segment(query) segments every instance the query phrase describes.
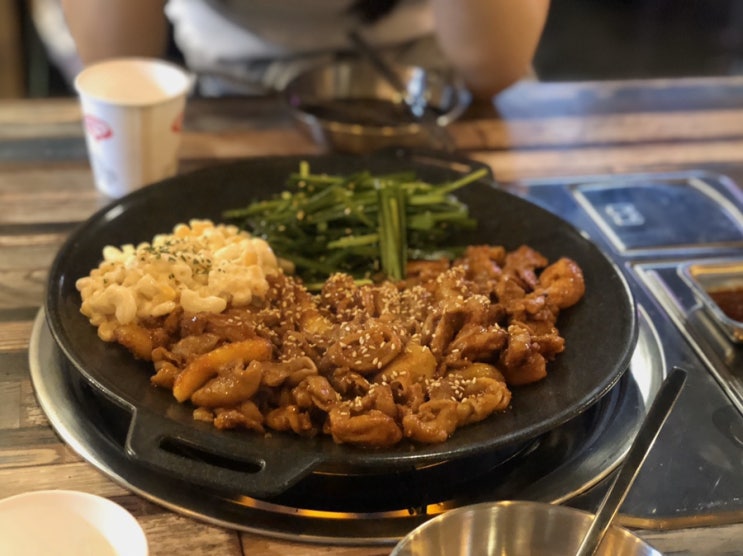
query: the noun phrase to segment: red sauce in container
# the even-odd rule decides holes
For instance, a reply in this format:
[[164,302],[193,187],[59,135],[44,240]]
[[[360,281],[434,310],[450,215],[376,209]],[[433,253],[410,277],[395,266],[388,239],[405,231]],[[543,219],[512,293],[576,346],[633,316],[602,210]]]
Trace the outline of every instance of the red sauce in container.
[[743,286],[736,286],[738,287],[712,290],[708,291],[709,297],[716,303],[726,316],[733,320],[743,322]]

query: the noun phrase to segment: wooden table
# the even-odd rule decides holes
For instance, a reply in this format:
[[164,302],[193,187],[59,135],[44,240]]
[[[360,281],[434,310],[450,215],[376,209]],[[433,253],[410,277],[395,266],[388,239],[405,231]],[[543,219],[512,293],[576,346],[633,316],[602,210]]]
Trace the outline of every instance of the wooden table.
[[[172,512],[127,491],[82,459],[55,434],[35,397],[29,374],[28,352],[32,323],[43,300],[47,271],[55,253],[73,227],[107,202],[94,188],[83,142],[79,108],[74,99],[0,101],[0,498],[33,490],[54,488],[83,490],[108,497],[124,505],[139,519],[149,539],[151,555],[188,554],[336,555],[363,556],[387,554],[390,547],[328,547],[280,540],[227,530]],[[736,179],[743,178],[743,78],[559,84],[526,83],[504,93],[493,106],[474,106],[465,119],[451,127],[457,146],[466,154],[491,166],[498,180],[509,182],[524,178],[692,168],[721,171]],[[299,133],[277,99],[194,100],[188,107],[182,152],[182,171],[235,158],[272,154],[316,153],[322,150]],[[743,522],[721,526],[669,531],[640,531],[641,535],[667,554],[724,555],[743,554]]]

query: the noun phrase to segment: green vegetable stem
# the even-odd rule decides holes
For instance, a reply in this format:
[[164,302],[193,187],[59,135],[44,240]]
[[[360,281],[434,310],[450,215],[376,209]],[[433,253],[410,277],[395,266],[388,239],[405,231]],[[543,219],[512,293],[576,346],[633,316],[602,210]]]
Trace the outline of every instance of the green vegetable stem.
[[269,199],[256,201],[243,208],[225,211],[223,217],[269,243],[277,255],[292,262],[298,275],[307,283],[321,282],[335,272],[347,272],[360,281],[384,278],[398,280],[404,279],[408,258],[431,259],[456,256],[462,249],[451,242],[456,233],[476,227],[476,221],[470,217],[468,207],[456,198],[453,192],[487,175],[485,169],[479,169],[450,182],[433,184],[419,180],[413,172],[378,175],[363,171],[344,176],[312,173],[307,162],[302,162],[298,172],[289,175],[285,190]]

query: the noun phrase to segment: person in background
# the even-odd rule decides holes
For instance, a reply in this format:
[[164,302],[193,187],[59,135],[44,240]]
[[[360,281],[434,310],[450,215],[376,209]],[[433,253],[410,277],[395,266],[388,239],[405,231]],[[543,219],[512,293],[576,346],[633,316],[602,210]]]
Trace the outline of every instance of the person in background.
[[549,0],[154,0],[61,0],[65,21],[83,66],[109,57],[129,56],[164,57],[170,34],[187,67],[199,76],[199,93],[205,96],[228,94],[253,94],[281,89],[292,75],[304,68],[354,50],[347,34],[355,29],[391,60],[430,67],[448,64],[461,74],[475,97],[490,97],[531,74],[532,62],[548,14]]

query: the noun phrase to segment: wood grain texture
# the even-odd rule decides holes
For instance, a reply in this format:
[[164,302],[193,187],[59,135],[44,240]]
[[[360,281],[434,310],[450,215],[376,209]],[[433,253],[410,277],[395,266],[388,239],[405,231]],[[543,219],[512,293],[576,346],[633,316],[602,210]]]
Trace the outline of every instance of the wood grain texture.
[[[392,547],[328,546],[272,538],[248,532],[236,532],[174,512],[134,494],[86,462],[59,438],[36,401],[28,369],[28,348],[33,318],[43,302],[47,272],[56,252],[74,227],[111,201],[96,191],[84,149],[80,109],[75,99],[0,101],[0,376],[0,498],[46,488],[76,489],[111,498],[133,512],[147,533],[151,555],[196,554],[279,556],[382,556]],[[743,175],[743,77],[589,83],[522,84],[503,94],[492,104],[473,105],[463,119],[450,128],[461,153],[491,166],[497,179],[507,184],[528,178],[690,168],[724,169],[735,175]],[[278,97],[250,99],[194,100],[188,104],[181,154],[180,172],[250,156],[323,153],[323,149],[297,130]],[[637,533],[666,554],[723,556],[742,553],[743,522],[674,531],[644,530]]]
[[0,98],[11,98],[25,96],[25,83],[24,60],[25,52],[22,31],[22,18],[18,3],[11,0],[0,0]]

